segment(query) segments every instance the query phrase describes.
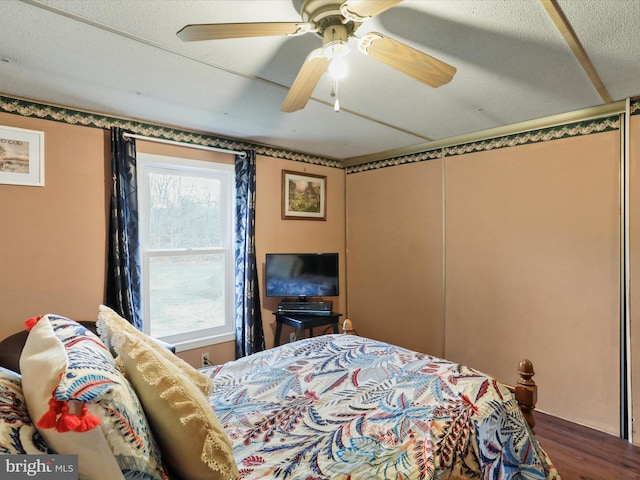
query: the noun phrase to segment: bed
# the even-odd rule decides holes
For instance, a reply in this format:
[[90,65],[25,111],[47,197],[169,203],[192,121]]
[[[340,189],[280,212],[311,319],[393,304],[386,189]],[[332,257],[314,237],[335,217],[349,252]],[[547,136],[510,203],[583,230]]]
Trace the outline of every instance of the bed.
[[[0,453],[78,453],[80,478],[92,480],[115,479],[293,479],[297,480],[418,479],[560,479],[557,471],[537,441],[516,399],[518,395],[528,414],[536,401],[531,369],[525,367],[515,397],[508,387],[470,368],[357,335],[331,334],[294,342],[218,366],[197,370],[136,330],[108,308],[100,306],[97,335],[74,321],[52,315],[34,321],[21,354],[22,375],[0,382],[1,418],[5,423],[5,438],[0,427]],[[53,352],[42,359],[41,351]]]
[[231,440],[242,478],[320,479],[559,479],[557,472],[535,438],[514,397],[506,386],[470,368],[359,336],[338,334],[322,336],[291,343],[204,371],[214,382],[215,388],[208,399]]

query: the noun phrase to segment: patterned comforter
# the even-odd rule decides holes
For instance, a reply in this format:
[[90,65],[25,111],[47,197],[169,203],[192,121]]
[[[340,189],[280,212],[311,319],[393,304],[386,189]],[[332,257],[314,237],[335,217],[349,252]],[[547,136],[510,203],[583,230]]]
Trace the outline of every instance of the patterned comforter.
[[231,439],[242,478],[251,479],[265,478],[311,480],[430,479],[559,479],[557,472],[531,432],[511,393],[495,380],[467,367],[384,343],[350,335],[325,335],[291,343],[232,362],[204,370],[214,380],[215,388],[210,397],[211,404]]

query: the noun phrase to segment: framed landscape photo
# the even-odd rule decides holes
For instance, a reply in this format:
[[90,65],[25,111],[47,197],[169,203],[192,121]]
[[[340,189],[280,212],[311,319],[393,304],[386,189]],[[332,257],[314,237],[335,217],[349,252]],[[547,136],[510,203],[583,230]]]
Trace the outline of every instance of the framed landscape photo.
[[327,180],[326,176],[283,170],[282,173],[282,219],[310,220],[326,220],[326,196]]
[[0,126],[0,184],[6,184],[36,186],[44,186],[44,132],[21,129],[12,127]]

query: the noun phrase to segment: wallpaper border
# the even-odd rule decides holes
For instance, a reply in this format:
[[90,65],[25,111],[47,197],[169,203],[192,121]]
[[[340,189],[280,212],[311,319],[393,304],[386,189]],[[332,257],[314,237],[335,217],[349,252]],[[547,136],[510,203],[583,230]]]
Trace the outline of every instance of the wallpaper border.
[[[310,164],[343,169],[349,174],[412,163],[427,161],[463,154],[497,149],[616,130],[622,128],[619,114],[514,134],[434,149],[407,155],[403,155],[347,167],[343,166],[342,161],[274,147],[175,128],[101,114],[77,110],[71,108],[51,105],[30,100],[21,99],[0,94],[0,111],[27,117],[32,117],[75,125],[104,129],[119,127],[139,135],[203,146],[208,146],[233,150],[253,150],[260,155]],[[636,99],[631,102],[630,109],[631,115],[640,115],[640,99]]]
[[161,139],[233,150],[254,150],[257,154],[305,163],[343,169],[342,161],[248,142],[243,142],[222,137],[169,127],[162,126],[144,122],[77,110],[71,108],[49,105],[44,103],[16,98],[0,94],[0,111],[27,117],[32,117],[75,125],[104,129],[119,127],[136,134]]
[[[620,113],[599,118],[574,122],[556,126],[508,135],[446,147],[441,147],[418,153],[393,157],[386,159],[345,167],[345,172],[349,174],[412,163],[444,158],[450,156],[529,144],[564,138],[586,135],[621,129]],[[631,116],[640,114],[640,98],[631,100],[630,111]]]
[[[351,166],[345,168],[347,174],[355,173],[411,163],[437,159],[469,153],[492,150],[560,139],[610,131],[620,129],[621,125],[620,115],[616,114],[601,118],[586,121],[574,122],[568,124],[509,135],[478,141],[440,148],[415,154],[402,156]],[[640,114],[640,101],[633,103],[632,114]]]

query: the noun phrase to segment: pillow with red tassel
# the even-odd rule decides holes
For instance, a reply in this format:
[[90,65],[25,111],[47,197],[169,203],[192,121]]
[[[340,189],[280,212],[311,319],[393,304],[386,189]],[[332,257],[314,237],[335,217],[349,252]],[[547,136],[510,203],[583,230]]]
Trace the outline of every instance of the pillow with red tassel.
[[63,454],[78,454],[79,477],[90,479],[154,479],[161,480],[165,478],[158,447],[152,435],[140,403],[132,387],[116,366],[114,359],[99,337],[77,322],[55,315],[45,315],[24,322],[30,331],[20,359],[23,389],[30,416],[51,449]]

